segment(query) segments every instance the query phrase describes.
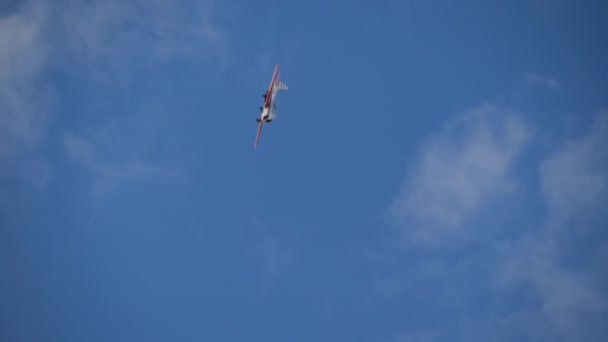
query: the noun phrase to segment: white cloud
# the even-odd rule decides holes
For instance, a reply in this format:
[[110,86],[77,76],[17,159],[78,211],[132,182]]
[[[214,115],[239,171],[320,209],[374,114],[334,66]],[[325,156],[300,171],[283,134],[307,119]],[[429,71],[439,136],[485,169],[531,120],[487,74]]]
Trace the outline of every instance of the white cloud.
[[[602,251],[608,243],[604,230],[608,216],[605,211],[608,201],[608,153],[606,149],[608,141],[608,112],[602,111],[595,119],[589,132],[579,139],[569,141],[540,163],[542,194],[547,211],[542,227],[518,241],[504,255],[504,263],[500,269],[499,277],[510,286],[525,284],[538,295],[541,301],[540,317],[550,323],[558,334],[568,340],[595,340],[608,330],[602,327],[601,318],[608,314],[608,275],[601,272],[606,265],[593,262],[605,256]],[[575,262],[568,260],[576,258],[581,261]]]
[[127,2],[118,0],[83,2],[74,0],[68,1],[60,19],[61,26],[66,33],[64,41],[68,57],[82,63],[99,79],[127,77],[130,69],[156,65],[173,57],[191,57],[210,60],[216,57],[216,62],[227,58],[227,34],[215,20],[221,19],[227,3],[223,2],[221,7],[217,6],[218,2],[210,0],[202,1],[193,1],[139,0]]
[[605,207],[608,202],[608,111],[603,111],[597,117],[589,134],[579,140],[569,142],[561,149],[541,163],[540,169],[542,184],[542,191],[548,210],[553,217],[560,220],[567,220],[581,213],[587,213],[592,210],[596,211]]
[[[61,10],[56,18],[55,27],[64,36],[55,49],[63,63],[70,64],[69,72],[73,69],[84,73],[87,80],[92,76],[95,81],[108,82],[112,88],[119,88],[128,96],[130,87],[140,87],[140,75],[145,75],[147,70],[155,69],[170,61],[174,62],[180,58],[194,58],[198,61],[214,60],[213,66],[218,66],[226,55],[227,35],[215,21],[223,19],[227,3],[213,0],[195,1],[139,0],[128,2],[117,0],[85,2],[74,0],[61,1]],[[172,167],[141,161],[145,159],[171,159],[159,155],[158,135],[164,135],[176,114],[166,116],[167,112],[176,109],[155,95],[130,97],[128,108],[116,104],[110,117],[95,127],[78,136],[68,133],[63,141],[68,157],[81,165],[93,175],[93,195],[97,196],[113,192],[121,184],[141,178],[171,178],[183,176]]]
[[27,152],[36,147],[44,133],[44,128],[50,112],[49,107],[51,100],[50,92],[40,82],[47,65],[47,58],[50,48],[49,44],[45,37],[44,31],[47,20],[47,14],[44,7],[37,2],[24,4],[15,8],[16,11],[0,17],[0,176],[10,173],[8,169],[14,167],[13,163],[15,156],[23,152]]
[[[603,341],[608,334],[604,319],[608,314],[608,276],[605,272],[608,240],[605,228],[608,217],[605,209],[608,202],[608,112],[602,111],[595,119],[589,132],[580,137],[557,146],[554,152],[536,161],[529,159],[533,168],[538,167],[538,186],[536,180],[517,178],[510,172],[510,166],[526,145],[528,130],[515,116],[505,115],[491,124],[486,120],[472,120],[475,115],[460,121],[427,144],[409,173],[401,193],[392,208],[402,224],[401,229],[420,235],[423,229],[430,230],[425,241],[441,241],[454,228],[460,235],[475,236],[481,243],[472,247],[450,239],[452,248],[425,249],[417,238],[404,245],[397,245],[392,256],[378,261],[381,267],[375,271],[373,281],[378,294],[393,299],[414,296],[416,302],[423,301],[427,310],[447,312],[461,317],[449,324],[441,324],[435,327],[441,336],[450,336],[449,340],[514,340]],[[531,210],[519,221],[522,227],[512,227],[509,235],[502,235],[497,231],[505,224],[500,216],[484,222],[483,229],[493,230],[494,234],[478,235],[475,218],[482,215],[482,207],[493,195],[507,192],[510,184],[521,184],[527,186],[528,192],[514,194],[521,196],[531,195],[539,199],[546,210]],[[396,340],[410,336],[408,330],[397,330]],[[483,145],[482,152],[473,153],[477,145]],[[486,211],[496,211],[496,207],[489,204]],[[512,209],[501,207],[502,211],[509,213]],[[436,184],[435,179],[449,180]],[[464,125],[466,129],[454,131]]]
[[539,307],[528,307],[516,314],[532,317],[548,326],[559,336],[572,338],[584,331],[592,333],[590,328],[586,326],[599,316],[606,314],[608,309],[607,294],[594,274],[595,270],[585,267],[566,266],[563,253],[559,249],[565,247],[563,243],[557,242],[552,232],[552,227],[547,227],[518,241],[501,253],[501,263],[497,268],[497,287],[506,291],[523,286],[538,298]]
[[121,162],[115,161],[111,161],[98,150],[93,144],[86,140],[67,132],[64,138],[64,144],[68,157],[73,161],[88,169],[93,175],[92,196],[95,198],[114,192],[121,184],[131,180],[160,179],[179,177],[179,173],[176,171],[142,162],[138,160],[129,160]]
[[262,280],[262,285],[264,289],[270,289],[278,280],[293,264],[295,256],[294,250],[289,247],[285,241],[279,239],[273,235],[268,235],[254,244],[254,251],[256,255],[260,260],[261,264]]
[[[81,80],[88,83],[92,74],[98,80],[110,80],[113,88],[120,87],[133,80],[134,75],[142,75],[136,68],[154,68],[172,59],[184,57],[212,61],[216,67],[227,55],[228,37],[219,22],[226,17],[224,12],[230,5],[215,0],[193,1],[139,0],[128,2],[116,0],[104,1],[91,1],[65,0],[53,1],[28,0],[0,6],[0,100],[0,180],[14,177],[39,187],[44,185],[53,173],[50,163],[40,156],[39,148],[46,137],[58,132],[47,132],[51,119],[61,120],[59,112],[55,112],[57,102],[64,99],[60,86],[48,78],[49,70],[85,75]],[[109,169],[106,173],[118,173],[122,179],[125,174],[155,173],[137,161],[137,155],[119,171]],[[132,98],[130,102],[137,109],[139,99]],[[218,69],[210,66],[209,71]]]
[[525,81],[531,84],[539,85],[547,88],[551,90],[553,90],[558,88],[560,84],[559,83],[556,79],[549,77],[544,76],[534,73],[527,73],[523,75],[523,77]]
[[296,259],[296,251],[289,239],[285,237],[270,231],[267,226],[256,214],[250,217],[251,236],[247,237],[245,243],[251,253],[257,267],[259,267],[259,277],[262,291],[270,291],[279,281],[293,266]]
[[528,139],[529,133],[522,121],[513,113],[496,107],[485,105],[467,113],[458,120],[450,124],[448,128],[425,145],[409,169],[400,192],[393,201],[390,210],[391,217],[406,229],[409,237],[422,242],[435,243],[450,235],[450,231],[459,228],[467,217],[477,211],[491,196],[508,192],[512,182],[509,173],[511,165]]

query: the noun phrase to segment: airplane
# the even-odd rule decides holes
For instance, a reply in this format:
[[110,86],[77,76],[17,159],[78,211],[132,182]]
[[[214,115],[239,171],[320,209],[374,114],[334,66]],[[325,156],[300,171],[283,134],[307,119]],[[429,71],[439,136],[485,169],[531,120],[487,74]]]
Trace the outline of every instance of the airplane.
[[255,119],[259,124],[258,128],[255,142],[254,149],[257,148],[258,142],[261,134],[262,128],[264,123],[270,123],[276,116],[276,95],[277,91],[282,90],[287,90],[288,86],[284,83],[279,81],[280,76],[279,73],[279,64],[277,64],[274,71],[273,76],[268,89],[263,95],[264,101],[263,105],[260,109],[261,113],[260,117]]

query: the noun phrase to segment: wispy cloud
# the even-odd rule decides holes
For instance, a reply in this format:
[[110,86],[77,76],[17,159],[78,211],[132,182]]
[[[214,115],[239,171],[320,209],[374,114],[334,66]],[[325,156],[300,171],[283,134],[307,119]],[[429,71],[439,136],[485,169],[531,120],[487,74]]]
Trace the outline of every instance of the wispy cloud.
[[542,162],[540,169],[542,184],[542,192],[548,209],[553,216],[560,220],[567,220],[581,213],[585,213],[605,207],[608,190],[608,128],[608,111],[602,111],[597,117],[589,134],[579,140],[566,142],[564,147]]
[[605,257],[604,249],[608,246],[608,238],[604,232],[608,216],[605,211],[608,197],[608,112],[604,111],[597,115],[588,133],[578,139],[568,141],[540,163],[541,190],[547,212],[542,227],[526,236],[505,254],[505,262],[500,274],[502,279],[512,284],[527,284],[540,296],[542,308],[539,315],[550,323],[562,337],[572,340],[584,339],[595,340],[608,333],[608,329],[602,327],[601,321],[608,313],[608,275],[597,272],[606,267],[605,263],[598,264],[594,261]]
[[[391,257],[380,260],[373,279],[376,291],[384,297],[405,299],[415,293],[416,301],[424,301],[426,310],[452,313],[460,318],[435,326],[428,336],[442,340],[491,340],[496,341],[525,340],[602,341],[608,333],[603,322],[608,312],[608,277],[605,273],[608,242],[604,227],[608,218],[605,209],[608,202],[608,112],[604,111],[597,115],[589,131],[577,138],[563,142],[551,153],[534,160],[527,158],[533,169],[538,168],[538,179],[521,178],[521,173],[511,172],[518,158],[531,143],[528,132],[533,131],[514,115],[483,116],[471,115],[454,123],[423,147],[410,170],[400,193],[391,208],[402,230],[415,237],[387,252]],[[482,228],[475,219],[487,212],[499,210],[489,200],[492,196],[506,193],[512,184],[520,184],[529,190],[513,192],[514,196],[534,195],[546,210],[529,211],[518,223],[523,227],[513,227],[507,237],[499,233],[505,224],[500,215],[485,221]],[[392,338],[398,340],[416,336],[416,331],[399,330]],[[474,246],[461,242],[468,238],[481,241]],[[466,238],[451,240],[453,230]],[[480,235],[476,229],[490,230],[496,233]],[[514,210],[501,204],[500,210],[507,213]],[[437,243],[449,238],[450,248]],[[502,113],[487,109],[481,112]]]
[[44,32],[48,16],[44,6],[37,2],[11,7],[0,18],[0,176],[9,173],[8,169],[12,167],[15,156],[23,152],[28,152],[36,147],[45,132],[45,127],[51,111],[49,107],[52,102],[51,91],[41,83],[47,64],[47,59],[51,49]]
[[531,84],[538,85],[547,88],[551,90],[557,89],[560,85],[559,81],[553,78],[540,75],[536,73],[527,73],[523,75],[523,77],[525,81]]
[[[57,103],[62,100],[60,89],[48,79],[48,71],[56,68],[79,74],[93,75],[99,80],[111,80],[113,88],[130,80],[135,69],[143,67],[152,67],[180,57],[219,62],[227,57],[228,36],[220,22],[226,17],[224,11],[230,5],[215,0],[187,1],[140,0],[128,2],[115,0],[105,1],[93,1],[61,0],[51,3],[46,1],[30,0],[10,2],[0,8],[0,93],[0,178],[17,177],[18,161],[39,146],[47,131]],[[50,165],[39,166],[46,161],[34,155],[25,158],[25,162],[36,167],[22,166],[31,173],[41,169],[40,176],[31,177],[38,184],[50,175]],[[91,81],[86,75],[82,80]]]
[[268,235],[254,244],[254,252],[261,262],[262,282],[263,289],[270,289],[286,271],[288,271],[294,262],[295,254],[294,250],[288,246],[286,242],[273,235]]
[[[14,177],[41,187],[53,174],[50,162],[41,157],[37,149],[46,137],[61,133],[47,131],[50,122],[62,122],[61,113],[56,111],[64,99],[60,83],[50,78],[50,71],[62,70],[79,76],[86,87],[99,80],[110,81],[113,90],[127,84],[137,87],[136,76],[181,57],[214,62],[210,70],[215,70],[227,56],[228,36],[222,25],[228,3],[213,0],[191,1],[138,0],[129,2],[115,0],[105,1],[93,1],[61,0],[51,3],[47,1],[28,0],[10,2],[0,8],[0,179]],[[118,171],[109,171],[122,175],[136,173],[151,173],[137,161],[138,156],[134,154],[132,161]],[[136,111],[141,102],[149,99],[131,98],[129,111]],[[121,111],[117,103],[114,110]]]
[[409,238],[432,244],[450,236],[451,232],[461,227],[464,220],[482,206],[492,196],[509,191],[512,180],[509,172],[511,165],[522,149],[528,138],[528,130],[516,114],[500,108],[485,105],[464,114],[450,124],[446,129],[427,143],[412,162],[402,186],[401,190],[392,203],[390,213],[395,222],[402,226]]
[[179,176],[179,172],[137,160],[130,160],[122,162],[112,162],[100,152],[98,148],[88,141],[70,133],[66,133],[64,140],[66,152],[70,159],[89,170],[93,175],[92,196],[96,198],[113,192],[122,184],[128,181],[137,180],[174,178]]
[[586,335],[585,340],[596,341],[605,332],[600,323],[608,308],[605,280],[599,280],[606,275],[594,275],[599,270],[585,266],[573,267],[567,262],[567,253],[562,253],[559,249],[570,247],[567,242],[558,242],[551,226],[547,226],[517,242],[503,252],[497,270],[497,288],[507,293],[515,289],[524,288],[528,294],[537,298],[538,306],[526,305],[507,314],[504,318],[522,316],[531,317],[536,321],[548,328],[543,334],[553,334],[557,337],[570,341]]
[[64,46],[68,58],[84,64],[99,79],[127,77],[121,73],[128,72],[130,68],[150,67],[176,57],[194,57],[198,59],[221,61],[227,58],[228,36],[223,27],[215,22],[223,18],[223,8],[227,6],[226,2],[220,7],[219,2],[211,0],[199,1],[169,1],[157,0],[149,1],[139,0],[127,2],[117,0],[88,2],[68,1],[60,18],[60,26],[65,33]]
[[267,291],[273,288],[280,280],[293,266],[296,260],[296,251],[293,244],[286,238],[276,233],[269,231],[268,227],[261,219],[254,215],[250,219],[250,223],[253,235],[247,239],[246,243],[256,264],[259,268],[259,274],[262,290]]

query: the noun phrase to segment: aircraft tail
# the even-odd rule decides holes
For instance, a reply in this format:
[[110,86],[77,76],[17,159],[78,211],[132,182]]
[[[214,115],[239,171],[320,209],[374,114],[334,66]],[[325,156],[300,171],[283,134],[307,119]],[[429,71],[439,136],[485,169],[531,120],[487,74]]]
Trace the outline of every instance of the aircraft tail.
[[275,85],[277,90],[287,90],[288,88],[288,87],[285,83],[281,82],[277,82]]

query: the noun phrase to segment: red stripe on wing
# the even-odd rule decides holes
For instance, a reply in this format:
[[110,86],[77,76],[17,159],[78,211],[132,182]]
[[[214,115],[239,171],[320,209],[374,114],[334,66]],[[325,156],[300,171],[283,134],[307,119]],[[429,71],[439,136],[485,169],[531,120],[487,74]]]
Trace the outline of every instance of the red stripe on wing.
[[274,87],[276,79],[277,74],[278,74],[279,65],[278,63],[275,67],[275,69],[268,89],[266,98],[264,104],[264,108],[268,107],[270,103],[272,95],[272,91]]

